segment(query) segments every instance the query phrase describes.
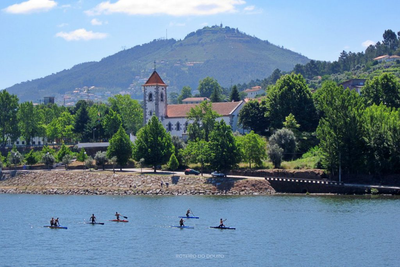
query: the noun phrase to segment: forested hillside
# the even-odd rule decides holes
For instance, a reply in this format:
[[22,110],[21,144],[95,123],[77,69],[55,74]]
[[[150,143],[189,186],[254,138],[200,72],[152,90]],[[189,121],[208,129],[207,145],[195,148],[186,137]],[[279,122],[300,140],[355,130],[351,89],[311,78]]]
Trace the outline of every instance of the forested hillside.
[[135,98],[140,98],[141,86],[151,73],[156,62],[157,72],[162,76],[164,81],[169,85],[170,92],[179,92],[183,86],[189,86],[194,89],[198,86],[199,81],[208,76],[215,78],[223,87],[229,87],[233,84],[247,82],[251,80],[267,78],[276,68],[286,71],[291,71],[296,64],[305,64],[310,60],[305,57],[296,53],[243,33],[236,29],[225,27],[220,26],[206,27],[189,34],[182,40],[155,40],[147,44],[139,45],[104,58],[98,62],[83,63],[66,70],[38,79],[18,84],[6,89],[11,93],[18,95],[20,101],[35,101],[39,98],[52,95],[56,97],[56,101],[60,102],[66,92],[70,92],[77,88],[94,86],[98,88],[103,88],[114,93],[129,89],[130,94]]

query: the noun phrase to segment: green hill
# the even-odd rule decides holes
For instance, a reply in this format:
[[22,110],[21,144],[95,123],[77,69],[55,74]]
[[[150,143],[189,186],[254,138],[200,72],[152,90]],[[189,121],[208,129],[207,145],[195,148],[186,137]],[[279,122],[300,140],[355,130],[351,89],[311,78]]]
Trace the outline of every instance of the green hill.
[[242,83],[267,77],[277,68],[283,71],[291,71],[296,64],[306,64],[310,60],[299,54],[248,35],[232,28],[214,26],[204,28],[188,34],[183,40],[162,39],[121,51],[105,58],[98,62],[88,62],[77,65],[72,68],[41,78],[21,83],[5,89],[19,97],[20,101],[35,101],[46,96],[55,96],[57,102],[62,102],[64,95],[78,88],[95,86],[97,89],[114,93],[124,90],[129,92],[134,98],[140,98],[141,92],[141,86],[153,71],[155,61],[157,70],[169,87],[170,92],[179,92],[183,86],[189,86],[193,89],[197,88],[199,81],[208,76],[216,79],[224,87],[229,87],[233,84]]

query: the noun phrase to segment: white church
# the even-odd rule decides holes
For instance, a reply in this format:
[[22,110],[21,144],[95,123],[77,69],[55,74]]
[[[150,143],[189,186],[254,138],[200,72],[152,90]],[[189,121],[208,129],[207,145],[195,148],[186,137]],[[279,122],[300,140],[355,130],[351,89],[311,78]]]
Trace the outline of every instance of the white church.
[[[143,86],[144,104],[143,113],[144,111],[144,124],[147,124],[154,114],[159,119],[166,129],[173,136],[178,136],[185,139],[187,138],[187,127],[191,122],[187,119],[187,115],[191,108],[193,108],[200,104],[178,104],[168,105],[167,100],[167,89],[168,85],[165,84],[155,69],[151,76]],[[224,120],[226,124],[230,126],[234,132],[237,131],[242,132],[243,130],[238,127],[238,119],[239,113],[245,104],[243,100],[236,102],[226,102],[212,103],[212,109],[222,116],[216,120]]]

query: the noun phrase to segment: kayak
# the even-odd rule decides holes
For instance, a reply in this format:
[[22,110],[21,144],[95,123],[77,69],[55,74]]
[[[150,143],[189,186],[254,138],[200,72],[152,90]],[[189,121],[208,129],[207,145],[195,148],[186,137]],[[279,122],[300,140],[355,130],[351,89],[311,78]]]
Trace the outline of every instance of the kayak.
[[104,225],[104,223],[96,222],[86,222],[86,224],[97,225],[97,224],[100,225]]
[[170,226],[172,227],[184,229],[184,228],[187,229],[194,229],[194,227],[190,226]]
[[127,220],[119,220],[113,219],[115,220],[111,220],[109,221],[118,222],[130,222]]
[[61,226],[42,226],[45,227],[53,229],[69,229],[67,227]]
[[199,217],[193,216],[187,216],[189,217],[185,216],[179,216],[179,218],[183,218],[192,219],[199,219]]
[[210,228],[219,229],[229,229],[234,230],[237,228],[222,226],[224,227],[216,226],[217,227],[210,226]]

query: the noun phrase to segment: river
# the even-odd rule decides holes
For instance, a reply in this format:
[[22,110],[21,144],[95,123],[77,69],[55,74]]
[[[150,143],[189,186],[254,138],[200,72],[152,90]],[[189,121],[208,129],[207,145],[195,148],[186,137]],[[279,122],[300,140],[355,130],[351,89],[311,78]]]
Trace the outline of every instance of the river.
[[[400,199],[395,197],[347,196],[254,196],[250,197],[206,196],[82,196],[60,195],[25,195],[1,194],[0,199],[0,266],[189,266],[398,266],[398,253],[400,242]],[[187,219],[185,224],[195,229],[180,229],[169,227],[179,224],[178,216],[183,215],[189,207],[199,219]],[[62,226],[67,226],[68,230],[44,228],[52,217],[59,217]],[[220,218],[224,218],[226,226],[236,227],[236,230],[209,229],[209,226],[217,226]],[[109,222],[117,211],[128,218],[128,223]],[[93,212],[99,221],[105,225],[91,225],[85,224]]]

